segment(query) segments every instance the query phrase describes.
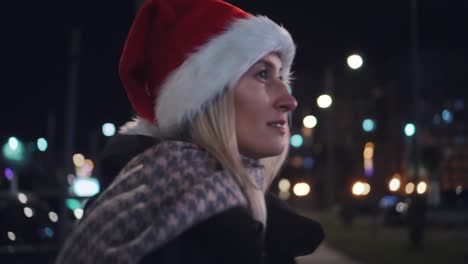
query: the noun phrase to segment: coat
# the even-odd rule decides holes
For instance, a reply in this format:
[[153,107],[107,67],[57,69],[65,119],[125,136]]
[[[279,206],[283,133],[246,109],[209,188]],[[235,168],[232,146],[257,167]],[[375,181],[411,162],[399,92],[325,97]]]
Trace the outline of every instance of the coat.
[[[282,201],[270,193],[266,198],[268,219],[266,229],[262,223],[252,218],[245,202],[241,199],[231,199],[232,204],[221,208],[207,217],[202,217],[196,221],[186,226],[178,225],[176,229],[183,229],[174,236],[165,239],[161,244],[148,251],[144,255],[137,258],[139,263],[256,263],[294,263],[294,257],[312,253],[323,239],[324,235],[320,225],[316,222],[298,215]],[[153,138],[138,136],[118,135],[110,141],[103,155],[102,166],[105,175],[116,175],[129,160],[140,152],[152,147],[155,143]],[[112,182],[112,179],[104,180],[103,182]]]

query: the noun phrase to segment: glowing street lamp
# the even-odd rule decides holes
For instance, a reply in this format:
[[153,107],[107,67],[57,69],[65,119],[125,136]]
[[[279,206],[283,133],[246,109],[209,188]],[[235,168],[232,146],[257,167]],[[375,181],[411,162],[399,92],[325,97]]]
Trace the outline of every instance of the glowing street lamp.
[[333,101],[330,95],[326,94],[322,94],[324,95],[320,95],[317,99],[317,105],[321,108],[327,108],[331,106]]
[[104,123],[102,127],[102,131],[103,135],[107,137],[111,137],[111,136],[115,135],[116,129],[115,125],[111,123]]
[[293,188],[293,191],[296,196],[306,196],[310,191],[310,185],[304,182],[299,182],[301,183],[296,183]]
[[357,54],[352,54],[354,55],[350,55],[347,59],[347,63],[350,68],[354,70],[356,70],[362,67],[363,63],[363,60],[361,56]]
[[362,127],[365,132],[371,132],[375,130],[375,121],[371,119],[364,119],[362,123]]
[[42,152],[46,151],[48,147],[48,143],[46,139],[44,138],[39,138],[36,143],[38,149]]
[[317,119],[316,117],[312,115],[310,115],[306,116],[303,120],[303,123],[304,127],[310,128],[314,128],[317,124]]
[[292,146],[296,148],[298,148],[302,146],[303,142],[304,141],[302,136],[298,134],[296,134],[291,137],[290,142],[291,146]]
[[407,137],[411,137],[412,136],[416,133],[416,129],[415,125],[411,123],[407,123],[404,128],[404,132]]

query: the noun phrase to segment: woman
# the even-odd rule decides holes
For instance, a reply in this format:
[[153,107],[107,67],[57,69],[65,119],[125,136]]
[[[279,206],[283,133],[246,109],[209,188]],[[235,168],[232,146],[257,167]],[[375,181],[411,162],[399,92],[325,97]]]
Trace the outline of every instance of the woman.
[[120,75],[130,100],[140,118],[122,128],[122,134],[144,134],[157,138],[161,141],[134,157],[121,171],[115,180],[91,205],[66,242],[57,259],[57,263],[261,263],[270,256],[268,250],[275,247],[265,243],[267,220],[265,192],[282,163],[287,152],[289,134],[286,115],[298,105],[287,89],[290,68],[295,52],[294,43],[286,30],[265,17],[251,15],[220,0],[178,0],[166,1],[150,0],[143,5],[133,23],[120,62]]

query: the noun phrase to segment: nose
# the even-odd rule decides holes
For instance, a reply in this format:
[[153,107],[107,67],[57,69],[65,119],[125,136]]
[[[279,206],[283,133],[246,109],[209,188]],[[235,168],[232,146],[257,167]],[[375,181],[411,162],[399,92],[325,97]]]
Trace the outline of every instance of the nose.
[[294,96],[291,95],[288,90],[287,86],[283,83],[281,82],[282,87],[279,90],[281,91],[278,96],[276,100],[274,105],[276,109],[280,110],[282,112],[288,112],[292,111],[296,108],[298,104],[297,101]]

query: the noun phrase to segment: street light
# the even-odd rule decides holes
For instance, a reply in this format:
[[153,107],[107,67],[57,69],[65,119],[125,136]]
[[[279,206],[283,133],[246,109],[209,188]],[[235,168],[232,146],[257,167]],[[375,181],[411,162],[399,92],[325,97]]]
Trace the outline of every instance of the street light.
[[306,196],[310,191],[310,185],[304,182],[298,182],[300,183],[296,183],[293,188],[293,191],[296,196]]
[[314,128],[317,124],[317,119],[316,117],[312,115],[310,115],[306,116],[303,120],[303,125],[308,128]]
[[24,158],[24,147],[22,142],[15,137],[10,137],[7,143],[3,145],[2,151],[5,158],[11,161],[21,162]]
[[371,132],[375,130],[375,121],[372,119],[364,119],[362,123],[362,127],[365,132]]
[[116,129],[115,125],[112,123],[104,123],[102,127],[102,132],[104,136],[111,137],[111,136],[115,135]]
[[331,106],[333,101],[330,95],[326,94],[321,94],[317,99],[317,105],[321,108],[327,108]]
[[39,138],[36,143],[37,144],[37,148],[42,152],[46,151],[48,147],[48,143],[46,139],[44,138]]
[[347,63],[348,65],[351,69],[356,70],[363,66],[363,60],[361,56],[357,54],[352,54],[354,55],[350,55],[347,59]]
[[290,140],[290,143],[293,147],[298,148],[302,146],[303,142],[303,137],[301,135],[297,134],[296,134],[292,136]]
[[407,123],[404,128],[404,132],[406,136],[410,137],[414,135],[416,131],[416,129],[415,125],[411,123]]

